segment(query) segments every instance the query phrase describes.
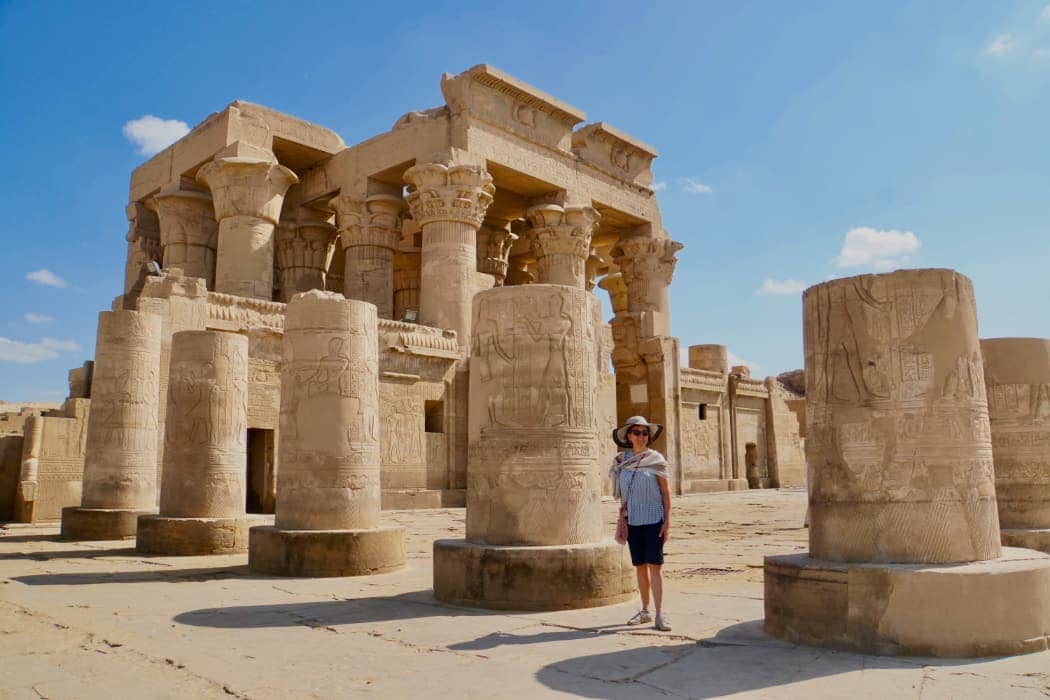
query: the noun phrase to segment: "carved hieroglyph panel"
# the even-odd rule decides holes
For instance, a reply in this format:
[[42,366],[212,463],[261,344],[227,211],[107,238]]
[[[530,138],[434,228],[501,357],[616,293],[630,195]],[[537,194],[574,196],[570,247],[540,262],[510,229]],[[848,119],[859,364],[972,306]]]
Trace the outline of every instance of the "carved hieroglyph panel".
[[950,270],[906,270],[888,274],[858,276],[813,286],[803,294],[808,423],[806,447],[811,479],[811,549],[814,556],[831,560],[942,563],[996,558],[1000,553],[987,405],[972,286],[967,278]]
[[83,494],[83,506],[94,508],[122,508],[148,510],[155,507],[157,494],[157,463],[159,375],[162,321],[158,315],[141,312],[121,310],[100,312],[92,392],[93,396],[86,437]]
[[380,433],[377,324],[376,307],[369,303],[345,299],[340,294],[315,290],[297,296],[288,304],[284,340],[284,359],[282,364],[276,526],[285,529],[366,529],[378,526],[380,509]]
[[721,457],[719,443],[719,433],[721,429],[721,406],[717,405],[719,396],[711,394],[699,394],[700,401],[708,403],[705,420],[700,420],[698,414],[698,403],[691,402],[682,404],[680,413],[682,466],[684,480],[705,479],[721,479]]
[[1000,525],[1004,528],[1050,528],[1050,340],[1033,338],[997,338],[981,341],[987,390]]
[[498,288],[477,294],[474,305],[474,334],[470,371],[467,539],[495,544],[516,545],[567,544],[599,541],[601,535],[600,500],[601,489],[597,461],[597,378],[594,318],[590,305],[597,303],[591,293],[556,284]]
[[380,409],[382,484],[383,488],[427,488],[424,401],[417,383],[401,381],[382,381],[380,385]]
[[183,331],[173,336],[169,375],[168,406],[161,487],[160,514],[174,517],[237,517],[244,514],[246,498],[248,359],[248,340],[246,336],[216,331]]

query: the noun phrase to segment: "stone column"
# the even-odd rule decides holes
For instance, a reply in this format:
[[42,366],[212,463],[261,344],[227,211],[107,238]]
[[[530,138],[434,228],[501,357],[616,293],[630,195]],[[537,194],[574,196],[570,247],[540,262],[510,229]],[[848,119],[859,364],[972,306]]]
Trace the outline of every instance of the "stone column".
[[980,341],[987,391],[999,518],[1003,545],[1033,548],[1050,554],[1050,339],[1030,338],[995,338]]
[[287,307],[283,351],[276,515],[274,527],[254,527],[250,533],[249,566],[257,572],[298,576],[342,576],[379,573],[399,568],[405,561],[404,528],[380,526],[380,468],[377,317],[374,305],[329,292],[311,291],[295,296]]
[[478,230],[477,261],[477,268],[479,272],[493,276],[496,287],[503,286],[508,270],[508,257],[511,245],[519,237],[509,230],[509,222],[500,222],[493,224],[486,223]]
[[695,369],[716,372],[726,375],[729,371],[727,346],[718,344],[701,344],[688,347],[688,367]]
[[508,259],[508,269],[507,274],[504,280],[504,285],[511,286],[530,284],[536,281],[535,275],[526,268],[528,267],[523,259],[524,256],[519,256],[512,259]]
[[262,523],[258,518],[250,519],[245,515],[246,494],[248,369],[248,336],[216,331],[182,331],[174,335],[170,360],[168,402],[159,514],[139,516],[136,547],[139,552],[172,555],[196,555],[247,552],[249,525]]
[[676,254],[684,245],[666,238],[634,237],[622,239],[612,248],[611,254],[617,267],[622,274],[627,287],[628,311],[642,314],[641,325],[644,338],[650,335],[663,336],[670,334],[669,298],[668,291],[677,261]]
[[160,239],[159,225],[157,215],[141,202],[133,202],[127,206],[126,212],[129,223],[129,229],[125,239],[128,243],[125,270],[124,293],[126,297],[134,297],[141,288],[145,272],[144,267],[149,261],[161,262],[163,254]]
[[409,188],[407,199],[413,218],[422,230],[420,312],[420,323],[427,325],[456,331],[460,346],[466,349],[470,344],[471,304],[476,288],[476,234],[493,199],[495,189],[491,177],[482,167],[471,165],[450,165],[439,163],[429,163],[414,166],[405,172],[404,178]]
[[992,464],[992,449],[973,290],[970,280],[950,269],[924,269],[838,279],[809,288],[803,295],[804,346],[809,423],[806,448],[810,472],[810,553],[767,557],[765,567],[766,631],[799,642],[838,646],[880,653],[955,656],[995,655],[1046,648],[1050,626],[1050,557],[1024,549],[1001,550]]
[[282,222],[277,226],[275,234],[275,258],[279,287],[279,300],[287,304],[296,293],[315,289],[325,289],[325,275],[335,237],[335,226],[325,221],[297,222]]
[[160,241],[163,248],[163,265],[165,269],[177,267],[182,269],[184,276],[204,279],[208,290],[215,289],[215,262],[218,227],[210,196],[202,193],[176,189],[167,189],[155,196],[153,200],[160,224]]
[[404,316],[406,310],[410,310],[418,316],[420,300],[421,262],[421,248],[408,246],[403,243],[394,253],[394,320],[401,320]]
[[197,180],[211,189],[218,226],[218,235],[215,280],[215,291],[240,296],[269,300],[273,299],[274,230],[279,218],[284,196],[289,186],[298,182],[298,177],[289,169],[277,163],[272,154],[258,149],[250,149],[259,152],[249,156],[236,155],[219,158],[201,167],[197,175]]
[[566,207],[555,204],[541,204],[530,208],[526,214],[533,228],[528,232],[530,246],[537,261],[537,283],[561,284],[582,289],[586,289],[586,266],[593,232],[600,216],[596,209],[588,206]]
[[596,299],[586,291],[561,285],[532,285],[494,288],[474,297],[474,331],[470,365],[469,446],[466,540],[435,541],[434,588],[438,600],[486,607],[512,609],[551,609],[603,605],[625,600],[634,589],[633,573],[622,548],[607,539],[601,516],[601,468],[597,463],[595,398],[597,391],[596,339],[592,316]]
[[63,508],[61,534],[66,539],[99,540],[135,537],[137,515],[155,512],[157,495],[157,435],[161,334],[162,322],[160,316],[142,312],[121,310],[101,312],[99,319],[92,389],[92,409],[88,417],[81,507]]
[[394,319],[394,253],[401,238],[401,219],[406,205],[400,197],[377,194],[364,198],[342,195],[331,200],[329,206],[336,211],[339,234],[339,244],[345,258],[343,295],[348,299],[356,299],[375,304],[379,318]]
[[605,276],[599,281],[597,286],[604,290],[609,294],[610,302],[614,315],[618,316],[627,312],[627,287],[623,277],[622,273],[617,272]]

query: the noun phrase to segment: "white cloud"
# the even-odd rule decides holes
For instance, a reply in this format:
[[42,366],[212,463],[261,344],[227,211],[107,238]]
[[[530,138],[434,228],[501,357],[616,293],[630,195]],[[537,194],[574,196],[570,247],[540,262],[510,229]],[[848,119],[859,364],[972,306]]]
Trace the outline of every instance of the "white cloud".
[[1012,35],[1008,33],[1004,33],[997,36],[985,49],[985,53],[994,56],[1002,56],[1012,51],[1016,46]]
[[727,357],[730,368],[734,366],[743,365],[747,366],[751,370],[752,376],[756,376],[761,369],[761,365],[749,361],[737,355],[730,350],[727,349]]
[[123,133],[126,138],[138,147],[138,152],[143,155],[152,156],[170,145],[187,134],[190,129],[186,123],[178,120],[171,119],[167,120],[151,115],[145,115],[137,119],[129,121],[123,126]]
[[1050,21],[1050,3],[1043,8],[1043,9],[1040,15],[1040,20],[1045,21]]
[[869,268],[879,271],[885,271],[900,267],[909,261],[911,255],[917,253],[922,244],[915,234],[909,231],[887,230],[879,230],[868,227],[860,227],[849,230],[846,234],[840,254],[833,260],[838,268]]
[[45,338],[38,342],[28,343],[0,337],[0,362],[8,362],[20,364],[30,364],[58,357],[60,352],[72,352],[80,349],[76,342],[67,340],[58,340],[50,338]]
[[792,279],[778,280],[767,278],[755,293],[761,295],[785,295],[800,294],[808,285],[804,282]]
[[61,288],[67,287],[67,283],[61,278],[54,273],[47,269],[40,269],[27,274],[25,279],[41,284]]
[[710,186],[694,178],[688,177],[679,179],[683,191],[694,194],[711,194],[713,191]]
[[55,321],[54,317],[30,312],[23,315],[26,321],[32,324],[47,324]]
[[666,189],[667,184],[664,180],[659,182],[655,182],[651,185],[651,189],[655,191],[660,191]]

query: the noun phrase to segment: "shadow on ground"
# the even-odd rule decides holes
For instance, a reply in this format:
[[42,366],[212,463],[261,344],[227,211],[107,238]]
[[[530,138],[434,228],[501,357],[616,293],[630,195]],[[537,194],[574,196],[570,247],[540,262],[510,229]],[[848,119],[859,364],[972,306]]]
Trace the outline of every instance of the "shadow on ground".
[[290,627],[303,625],[312,627],[329,628],[341,625],[411,619],[438,616],[483,616],[497,613],[452,607],[435,601],[431,590],[427,589],[393,596],[328,601],[208,608],[181,613],[172,618],[176,623],[200,627],[249,629]]
[[98,558],[103,557],[133,557],[140,558],[144,556],[135,551],[133,546],[117,548],[84,548],[73,550],[43,550],[31,552],[12,552],[0,554],[0,561],[7,560],[25,560],[44,561],[56,559]]
[[[678,697],[711,698],[802,683],[808,680],[877,669],[918,669],[931,666],[946,667],[975,664],[996,659],[943,659],[873,656],[794,645],[764,635],[761,619],[726,627],[711,638],[679,645],[651,646],[566,659],[547,665],[537,672],[536,679],[551,689],[589,698],[636,697],[656,692]],[[855,677],[842,686],[842,696],[848,696]]]
[[96,584],[198,581],[239,578],[244,579],[280,579],[250,571],[246,565],[229,567],[181,568],[174,567],[167,561],[151,561],[144,555],[136,554],[136,561],[156,565],[155,569],[131,571],[59,573],[55,574],[39,574],[11,577],[15,581],[32,586],[91,585]]
[[51,541],[58,542],[62,541],[58,534],[53,534],[12,535],[6,535],[2,529],[0,529],[0,544],[11,543],[21,543]]

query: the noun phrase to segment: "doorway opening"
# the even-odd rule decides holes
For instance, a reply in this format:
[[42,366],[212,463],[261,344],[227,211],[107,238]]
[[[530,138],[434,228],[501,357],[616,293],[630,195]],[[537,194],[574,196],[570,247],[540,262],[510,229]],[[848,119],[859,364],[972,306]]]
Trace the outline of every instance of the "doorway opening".
[[271,514],[275,512],[274,446],[275,440],[275,430],[248,428],[247,436],[246,513],[251,514]]

